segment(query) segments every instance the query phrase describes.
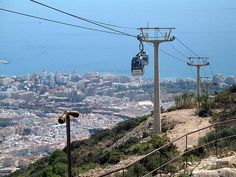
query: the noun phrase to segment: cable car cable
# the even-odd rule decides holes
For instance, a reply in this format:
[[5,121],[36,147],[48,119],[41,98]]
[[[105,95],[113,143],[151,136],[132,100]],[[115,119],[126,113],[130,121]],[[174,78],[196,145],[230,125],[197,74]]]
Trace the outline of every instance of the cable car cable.
[[[137,28],[124,26],[112,24],[111,23],[107,23],[99,21],[93,20],[87,18],[81,17],[82,18],[86,20],[88,20],[92,22],[98,23],[103,25],[110,26],[118,28],[127,29],[133,29],[137,30]],[[30,0],[35,3],[38,3],[43,4],[41,3],[36,1]]]
[[209,64],[210,70],[213,77],[215,75],[212,68],[210,62]]
[[[174,59],[176,59],[180,61],[185,63],[186,65],[187,61],[181,58],[175,56],[163,50],[159,49],[160,51],[161,52],[166,54]],[[192,67],[189,66],[189,67],[194,78],[196,79],[196,76],[193,71]],[[154,45],[152,43],[147,43],[152,46]]]
[[[185,63],[186,63],[186,60],[183,59],[175,56],[161,49],[159,49],[160,51],[161,52],[166,54],[173,58]],[[153,47],[153,44],[148,42],[149,45]]]
[[115,32],[125,35],[132,37],[135,37],[136,39],[136,36],[131,34],[128,34],[128,33],[117,30],[103,25],[92,20],[81,17],[67,12],[53,7],[39,2],[34,0],[30,0],[30,1],[40,5],[56,11],[67,15],[78,19],[89,23],[103,28],[110,30],[114,32]]
[[205,76],[205,77],[209,77],[204,67],[203,68],[203,72]]
[[199,57],[199,55],[195,52],[182,42],[179,38],[175,36],[175,40],[176,38],[178,42],[179,42],[187,49],[195,55]]
[[190,65],[189,67],[190,69],[194,78],[196,79],[197,78],[193,71],[192,67]]
[[[188,58],[188,56],[184,54],[173,45],[174,44],[168,43],[170,46],[180,54],[185,57]],[[165,37],[162,32],[158,29],[158,30],[163,37],[165,38]]]
[[0,8],[0,10],[14,14],[15,14],[28,17],[37,19],[50,22],[59,24],[69,26],[75,27],[83,29],[87,29],[88,30],[100,32],[112,34],[121,35],[120,33],[116,33],[114,32],[108,31],[92,28],[81,26],[73,24],[63,22],[59,21],[46,18],[36,16],[24,13],[19,12],[6,9]]
[[163,50],[159,49],[160,51],[161,52],[166,54],[173,58],[185,63],[186,63],[186,61],[182,59],[171,54]]

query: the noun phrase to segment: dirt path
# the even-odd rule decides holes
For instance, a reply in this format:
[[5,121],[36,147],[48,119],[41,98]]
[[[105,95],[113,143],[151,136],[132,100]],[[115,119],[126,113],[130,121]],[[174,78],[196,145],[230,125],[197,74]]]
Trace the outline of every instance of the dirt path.
[[[186,109],[182,110],[179,110],[166,113],[163,113],[162,116],[163,118],[167,118],[167,120],[175,121],[177,123],[174,129],[170,130],[168,133],[168,137],[172,140],[176,139],[176,138],[180,137],[185,134],[204,127],[211,125],[209,122],[210,117],[202,118],[199,117],[195,115],[195,110],[193,109]],[[211,129],[208,129],[201,131],[188,136],[188,147],[190,147],[194,145],[197,145],[199,137],[203,136]],[[184,150],[185,148],[186,143],[186,139],[184,138],[176,142],[177,147],[178,145],[179,150]]]

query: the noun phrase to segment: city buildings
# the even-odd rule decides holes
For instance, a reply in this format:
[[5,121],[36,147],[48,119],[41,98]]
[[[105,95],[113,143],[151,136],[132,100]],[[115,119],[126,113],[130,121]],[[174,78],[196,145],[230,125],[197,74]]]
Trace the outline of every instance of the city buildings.
[[[40,158],[49,154],[57,149],[62,149],[65,145],[65,138],[66,136],[65,125],[58,124],[57,120],[60,114],[66,110],[75,110],[80,112],[80,118],[71,118],[71,134],[72,140],[84,139],[89,137],[91,133],[96,131],[96,129],[104,129],[113,127],[119,122],[128,119],[148,114],[153,110],[153,106],[152,102],[153,96],[153,81],[142,79],[138,77],[116,76],[109,74],[88,73],[80,75],[74,70],[72,74],[62,73],[49,73],[45,71],[24,76],[8,76],[0,78],[0,174],[4,174],[14,171],[15,169],[24,167]],[[191,79],[179,79],[175,80],[163,80],[161,83],[161,91],[162,107],[167,108],[173,105],[174,96],[182,92],[195,90],[195,81]],[[228,83],[232,84],[236,79],[231,77],[225,80],[226,84],[219,75],[212,79],[220,85],[218,89]],[[211,90],[216,88],[215,84],[208,84]]]

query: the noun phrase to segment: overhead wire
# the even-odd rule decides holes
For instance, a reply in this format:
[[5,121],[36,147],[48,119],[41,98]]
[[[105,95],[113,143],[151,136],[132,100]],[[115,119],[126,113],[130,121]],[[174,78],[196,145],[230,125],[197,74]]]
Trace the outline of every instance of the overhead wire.
[[[173,45],[170,43],[168,43],[171,47],[181,55],[186,58],[188,58],[188,56],[184,54]],[[164,37],[163,33],[158,29],[158,30],[163,37]]]
[[204,67],[203,68],[203,72],[206,78],[207,76],[208,78],[208,75]]
[[92,28],[82,26],[69,23],[59,21],[46,18],[32,15],[20,12],[10,10],[2,8],[0,8],[1,11],[9,12],[10,13],[19,15],[28,17],[41,20],[50,22],[59,24],[69,26],[75,27],[88,30],[100,32],[112,34],[118,35],[122,35],[120,33],[116,33],[114,32],[108,31]]
[[[135,30],[138,28],[124,26],[120,25],[110,24],[112,23],[107,23],[99,21],[93,20],[87,18],[81,17],[82,19],[91,21],[92,22],[98,23],[103,25],[110,26],[118,28],[127,29],[135,29]],[[41,5],[42,5],[42,3],[32,0],[31,0],[32,2],[37,3]]]
[[[178,60],[185,63],[186,65],[186,60],[183,59],[175,56],[163,50],[159,49],[160,51],[161,52],[173,58],[174,59]],[[193,71],[192,67],[189,66],[189,67],[194,78],[196,79],[196,76]],[[147,43],[152,46],[154,45],[151,43]]]
[[215,75],[212,68],[210,62],[209,64],[210,70],[213,77]]
[[[186,63],[186,61],[181,58],[175,56],[161,49],[159,49],[160,51],[161,52],[167,55],[168,55],[173,58],[182,62]],[[149,42],[146,44],[148,44],[153,47],[153,44]]]
[[[106,26],[110,26],[118,28],[136,29],[138,28],[132,28],[116,25],[102,22],[89,19],[72,14],[61,10],[50,6],[39,2],[34,0],[29,0],[31,1],[38,4],[51,9],[70,16],[81,20],[89,23],[106,29],[111,31],[108,31],[92,28],[72,24],[46,18],[36,16],[23,13],[10,10],[6,9],[0,8],[0,10],[20,15],[38,19],[64,25],[76,27],[89,30],[107,33],[118,35],[124,35],[137,38],[136,36],[119,30],[112,28]],[[166,54],[173,58],[185,63],[186,63],[186,60],[184,60],[181,58],[175,56],[165,51],[161,50],[160,49],[161,52]],[[178,42],[179,42],[187,49],[192,53],[195,55],[200,56],[197,54],[183,43],[180,39],[176,38]],[[186,58],[188,58],[188,56],[184,54],[173,45],[170,43],[169,43],[175,51],[176,51],[181,55]],[[194,77],[196,77],[191,67],[190,68],[192,73]],[[213,72],[211,66],[210,67],[211,71],[213,75]],[[158,31],[164,36],[161,32],[160,30]]]
[[159,49],[160,51],[161,52],[166,54],[173,58],[185,63],[186,63],[186,61],[182,59],[171,54],[163,50]]
[[[177,39],[177,41],[181,44],[192,53],[197,56],[199,57],[199,55],[191,49],[185,44],[177,37],[175,35],[175,39]],[[169,43],[178,53],[187,58],[188,58],[188,56],[184,54],[173,45],[170,43]],[[203,73],[204,73],[207,78],[208,76],[206,72],[204,67],[203,69]],[[191,72],[195,75],[193,72],[192,67],[189,68],[191,68]],[[164,36],[160,30],[158,31],[160,32],[162,36]]]
[[172,46],[172,48],[178,52],[178,53],[186,58],[188,58],[188,56],[184,54],[173,45],[174,44],[169,43],[168,44]]
[[177,37],[175,35],[175,39],[187,49],[192,53],[197,56],[199,57],[199,55],[191,49],[185,44]]
[[[173,45],[170,43],[168,43],[171,47],[181,55],[186,58],[188,58],[188,56],[184,54]],[[196,75],[195,75],[191,66],[189,66],[189,67],[194,78],[196,78]],[[163,37],[164,37],[163,33],[158,29],[158,30]],[[183,60],[186,64],[187,62],[187,61],[182,59],[182,62]]]
[[[198,54],[191,49],[185,44],[177,37],[174,38],[188,50],[193,54],[199,57],[200,57]],[[207,76],[208,78],[208,75],[205,69],[206,68],[203,68],[203,72],[206,78]]]
[[191,66],[189,66],[190,69],[192,74],[195,79],[197,78],[193,71],[193,70]]
[[53,10],[64,14],[75,18],[86,22],[100,27],[110,30],[114,32],[122,34],[128,36],[137,38],[136,37],[136,36],[122,31],[106,26],[103,24],[100,23],[102,22],[99,22],[92,20],[82,17],[75,15],[71,13],[69,13],[65,11],[61,10],[57,8],[55,8],[51,6],[45,4],[34,0],[30,0],[30,1],[45,7]]

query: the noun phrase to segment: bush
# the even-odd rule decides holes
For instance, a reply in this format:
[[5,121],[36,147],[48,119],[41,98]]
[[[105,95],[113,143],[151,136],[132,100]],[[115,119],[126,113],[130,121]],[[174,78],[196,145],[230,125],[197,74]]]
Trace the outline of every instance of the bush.
[[97,164],[95,163],[86,163],[88,164],[81,165],[79,168],[79,172],[81,173],[91,170],[89,169],[93,169],[97,167]]
[[53,167],[53,172],[57,175],[61,177],[67,177],[67,164],[66,164],[59,162],[60,163],[56,163]]
[[25,136],[29,135],[31,133],[31,129],[29,128],[24,128],[20,135]]
[[177,177],[191,177],[191,173],[188,171],[184,171],[179,174],[178,175]]
[[92,134],[90,139],[94,139],[95,142],[99,142],[100,141],[104,138],[111,136],[112,136],[112,131],[109,129],[97,129],[94,134]]
[[211,108],[213,104],[213,100],[207,92],[203,92],[198,98],[197,96],[197,102],[198,110],[197,114],[201,117],[205,117],[210,116],[212,112],[211,109]]
[[[209,143],[217,139],[219,139],[231,136],[236,135],[236,127],[232,127],[230,128],[229,128],[221,130],[218,131],[218,135],[216,135],[215,131],[209,132],[205,137],[201,137],[199,140],[198,144],[201,145],[205,145],[203,144]],[[236,137],[231,137],[233,138],[225,139],[221,140],[217,142],[217,147],[219,148],[223,148],[227,147],[232,150],[236,150]],[[211,143],[208,147],[212,148],[215,147],[216,143]]]
[[193,108],[195,106],[194,99],[194,93],[186,92],[181,95],[175,97],[175,104],[177,109],[184,109]]
[[158,135],[153,135],[151,138],[150,143],[151,143],[153,148],[156,149],[162,146],[167,142],[168,142],[169,139],[168,139],[167,135],[160,136]]
[[122,152],[121,152],[117,150],[113,150],[111,151],[106,151],[106,152],[101,154],[101,156],[98,160],[97,163],[101,164],[102,165],[106,164],[106,163],[110,164],[114,164],[118,163],[121,159],[123,155]]
[[132,129],[138,125],[138,122],[134,119],[130,119],[128,120],[127,120],[123,122],[118,123],[117,126],[115,126],[112,130],[116,135],[122,131],[127,131],[131,129]]
[[150,151],[150,147],[148,143],[144,143],[140,144],[137,144],[131,151],[132,154],[144,155]]
[[57,150],[53,152],[53,153],[49,158],[49,165],[55,164],[59,162],[64,163],[66,164],[67,162],[67,158],[65,152],[64,152],[60,150]]
[[236,84],[232,86],[231,86],[229,90],[230,90],[231,93],[235,93],[236,91]]
[[[96,130],[94,134],[88,139],[77,141],[72,142],[72,158],[73,172],[75,176],[81,171],[85,172],[90,169],[100,165],[115,164],[117,163],[128,154],[132,154],[132,147],[140,142],[137,138],[132,138],[121,146],[117,148],[113,149],[109,152],[105,150],[118,140],[131,130],[141,123],[148,119],[151,115],[147,115],[138,118],[126,120],[126,121],[118,123],[113,129],[109,130],[104,130],[100,129]],[[48,177],[51,176],[56,177],[63,176],[65,169],[65,164],[67,163],[66,150],[66,146],[62,151],[58,150],[53,153],[48,157],[39,160],[31,165],[25,169],[14,172],[11,176],[13,177],[22,175],[23,176],[37,177],[43,175]],[[57,168],[60,167],[60,169]]]
[[132,168],[128,169],[126,173],[125,172],[125,177],[140,177],[148,173],[148,172],[145,167],[141,164],[135,164]]

